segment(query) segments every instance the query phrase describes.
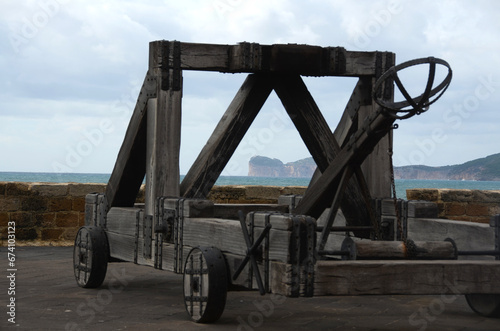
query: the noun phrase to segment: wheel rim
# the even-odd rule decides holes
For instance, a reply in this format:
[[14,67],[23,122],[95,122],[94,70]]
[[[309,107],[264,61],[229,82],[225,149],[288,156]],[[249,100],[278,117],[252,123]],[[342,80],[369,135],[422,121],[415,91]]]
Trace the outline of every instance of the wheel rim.
[[488,317],[500,317],[500,294],[466,294],[465,296],[468,304],[473,311],[480,315]]
[[227,274],[225,262],[221,252],[217,248],[206,248],[200,247],[192,249],[187,258],[184,270],[184,299],[186,310],[191,319],[199,323],[204,323],[213,322],[220,318],[225,306],[227,291]]
[[88,288],[92,288],[100,286],[104,280],[107,269],[108,255],[108,245],[106,235],[102,229],[95,227],[86,227],[80,228],[75,239],[73,258],[74,273],[77,284],[81,287]]

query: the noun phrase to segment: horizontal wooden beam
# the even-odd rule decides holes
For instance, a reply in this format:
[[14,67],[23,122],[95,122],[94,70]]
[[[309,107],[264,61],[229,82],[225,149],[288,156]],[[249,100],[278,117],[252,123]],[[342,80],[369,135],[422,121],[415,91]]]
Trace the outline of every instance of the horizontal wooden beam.
[[[314,285],[314,296],[337,295],[431,295],[453,295],[477,293],[491,294],[496,293],[500,294],[500,284],[497,280],[500,274],[500,263],[496,261],[435,260],[431,261],[368,261],[318,261],[315,266]],[[271,268],[271,289],[273,293],[290,296],[293,283],[291,265],[273,261]]]
[[[245,42],[234,45],[188,43],[180,42],[180,49],[181,64],[179,69],[186,70],[215,71],[234,73],[283,72],[314,76],[375,76],[377,69],[376,52],[370,52],[348,51],[341,47],[324,47],[305,45],[287,44],[262,45],[255,43],[249,43]],[[167,67],[172,69],[174,65],[174,54],[170,54]],[[163,43],[171,43],[168,41],[156,41]]]

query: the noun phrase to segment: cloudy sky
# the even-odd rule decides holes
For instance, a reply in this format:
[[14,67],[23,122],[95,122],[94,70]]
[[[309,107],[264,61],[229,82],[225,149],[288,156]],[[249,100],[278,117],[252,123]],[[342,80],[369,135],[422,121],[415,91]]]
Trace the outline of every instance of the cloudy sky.
[[[0,0],[0,171],[57,172],[111,172],[148,65],[148,42],[162,39],[189,42],[234,44],[244,41],[266,44],[291,43],[344,47],[351,51],[395,51],[397,63],[420,57],[434,56],[447,60],[453,68],[453,81],[445,95],[426,113],[401,122],[395,133],[395,165],[422,164],[437,166],[460,163],[500,152],[500,117],[497,113],[500,102],[500,1],[434,1],[374,0],[353,1],[325,0],[195,0],[191,1],[65,0]],[[244,79],[246,75],[191,72],[184,72],[183,123],[181,157],[181,174],[186,173]],[[278,158],[286,163],[310,156],[277,98],[273,93],[226,169],[224,175],[246,175],[249,157],[260,155]],[[336,125],[355,84],[352,78],[311,78],[304,79],[332,128]],[[424,87],[410,76],[409,86],[418,89]],[[427,68],[419,67],[425,76]]]

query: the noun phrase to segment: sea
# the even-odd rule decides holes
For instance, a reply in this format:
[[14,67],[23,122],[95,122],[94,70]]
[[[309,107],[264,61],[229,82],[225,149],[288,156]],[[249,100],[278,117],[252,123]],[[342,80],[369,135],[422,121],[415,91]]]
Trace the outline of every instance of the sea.
[[[0,172],[0,181],[35,182],[63,183],[67,182],[84,183],[107,183],[111,174],[85,173],[58,173],[14,172]],[[495,190],[500,190],[500,181],[436,180],[395,179],[396,193],[398,198],[406,199],[406,190],[416,188],[437,188],[460,189]],[[273,177],[228,176],[227,176],[220,176],[215,185],[255,185],[278,186],[307,186],[311,178]]]

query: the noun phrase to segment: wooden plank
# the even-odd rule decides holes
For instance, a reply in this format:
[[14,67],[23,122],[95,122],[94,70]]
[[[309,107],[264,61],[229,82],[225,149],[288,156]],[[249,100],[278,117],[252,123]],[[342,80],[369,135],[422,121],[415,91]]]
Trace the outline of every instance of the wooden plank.
[[151,102],[148,105],[146,179],[146,215],[153,215],[156,198],[163,196],[179,196],[180,175],[179,168],[181,125],[182,89],[182,70],[180,70],[180,42],[152,42],[150,46],[150,70],[153,70],[158,80],[157,84],[158,88],[157,92],[156,105]]
[[[387,151],[392,151],[393,141],[393,135],[391,130],[377,143],[373,150],[362,163],[361,168],[365,177],[372,198],[384,198],[391,197],[391,174],[390,169],[392,158]],[[387,70],[395,64],[395,54],[386,52],[376,53],[376,74],[372,78],[372,90],[375,85],[377,79]],[[359,111],[358,122],[358,127],[362,127],[365,120],[379,108],[379,107],[372,98],[371,104],[362,106]],[[386,81],[381,92],[383,100],[394,101],[394,89],[392,81]]]
[[[262,45],[254,43],[242,43],[235,45],[188,43],[180,43],[181,54],[180,69],[185,70],[193,70],[227,72],[234,73],[242,72],[247,73],[278,72],[292,72],[303,75],[322,76],[374,76],[376,71],[376,52],[369,52],[347,51],[340,47],[321,47],[308,45],[286,44]],[[169,65],[173,67],[173,57],[169,54]],[[168,41],[158,41],[154,43],[171,43]]]
[[[500,284],[494,280],[500,276],[500,264],[496,261],[467,261],[447,260],[445,261],[317,261],[315,269],[314,296],[339,295],[433,295],[481,293],[489,294],[500,293]],[[292,286],[297,286],[297,282],[292,282],[292,265],[279,262],[271,262],[271,292],[291,297]]]
[[[130,207],[112,207],[107,214],[106,230],[117,233],[130,236],[135,236],[137,231],[137,226],[136,222],[140,217],[141,213],[141,209]],[[142,230],[142,220],[138,220],[140,221],[140,230]]]
[[[358,130],[355,137],[353,136],[352,144],[345,147],[341,150],[337,156],[336,161],[331,163],[323,173],[319,180],[312,184],[306,195],[301,200],[295,210],[295,213],[309,215],[318,218],[330,202],[330,195],[336,186],[343,170],[348,164],[360,164],[372,150],[379,140],[384,136],[383,132],[387,132],[394,121],[394,118],[389,118],[380,113],[373,120],[370,127],[373,133],[369,134],[366,130]],[[343,209],[344,212],[348,209]]]
[[[239,221],[219,219],[206,219],[186,218],[184,221],[183,232],[184,230],[183,245],[194,247],[199,246],[214,246],[224,252],[240,255],[245,255],[247,251],[247,247],[244,240]],[[269,231],[270,239],[270,260],[285,261],[289,261],[290,257],[289,251],[291,232],[273,229]],[[263,228],[255,228],[254,238],[257,238],[262,232]]]
[[239,220],[238,212],[241,210],[245,215],[251,212],[270,212],[285,213],[289,212],[287,205],[267,204],[214,204],[214,212],[213,217],[227,219]]
[[332,132],[310,93],[299,75],[274,75],[274,88],[284,107],[298,131],[301,137],[321,172],[326,168],[335,157],[339,147],[332,134]]
[[152,72],[148,72],[145,78],[138,97],[137,102],[135,107],[114,167],[106,188],[106,195],[110,207],[120,206],[121,207],[132,207],[136,199],[137,194],[144,179],[146,163],[146,106],[149,99],[156,97],[156,79]]
[[[284,75],[275,77],[275,89],[282,102],[314,159],[318,167],[318,172],[322,172],[333,162],[337,162],[336,157],[341,149],[322,114],[301,78],[296,75]],[[370,225],[370,218],[368,210],[356,179],[352,178],[348,182],[347,187],[341,200],[341,207],[349,225]],[[358,87],[354,92],[360,98],[353,96],[344,113],[356,114],[356,108],[366,101],[366,84],[360,83]],[[312,217],[318,218],[325,208],[330,207],[331,199],[325,199]],[[350,124],[345,117],[341,125],[352,126],[353,120]],[[315,193],[310,190],[311,184],[304,196],[306,197]],[[331,187],[337,187],[339,178]],[[317,176],[310,182],[314,185]],[[298,215],[304,213],[297,211]]]
[[181,183],[180,192],[183,197],[190,198],[206,198],[210,190],[213,186],[222,171],[233,154],[238,145],[272,90],[268,75],[257,74],[255,75],[249,75],[241,87],[196,160]]
[[500,277],[500,263],[493,261],[456,261],[335,261],[317,261],[315,271],[315,284],[314,295],[384,295],[402,294],[423,295],[437,294],[500,293],[500,282],[494,281]]

